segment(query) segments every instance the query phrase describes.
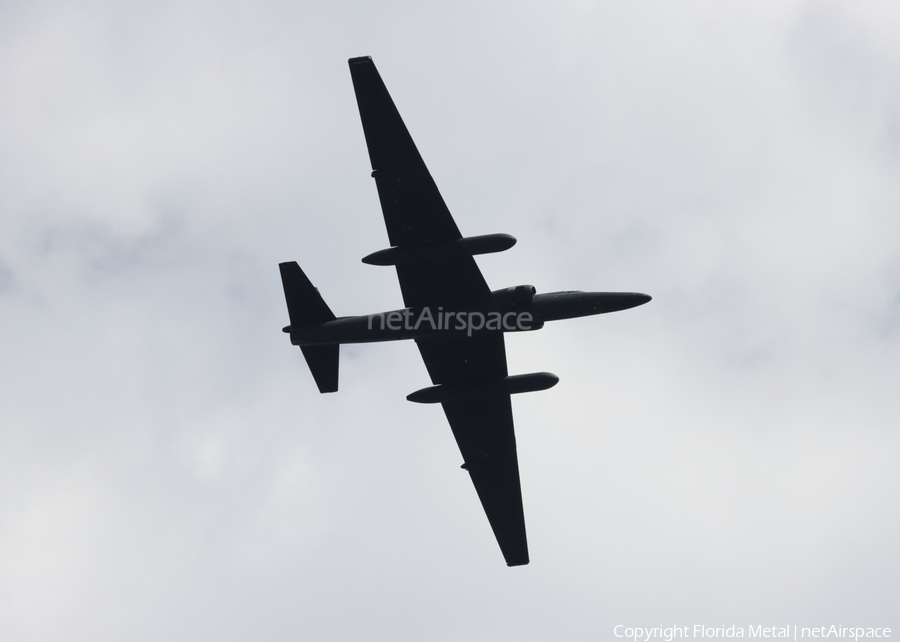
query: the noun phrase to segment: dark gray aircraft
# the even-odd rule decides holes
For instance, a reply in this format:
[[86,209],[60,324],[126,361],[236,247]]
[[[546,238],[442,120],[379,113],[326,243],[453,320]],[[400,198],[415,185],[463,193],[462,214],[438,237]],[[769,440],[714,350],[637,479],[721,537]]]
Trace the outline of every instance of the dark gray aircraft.
[[523,285],[491,292],[472,256],[508,250],[517,240],[508,234],[462,237],[370,57],[350,58],[349,64],[371,163],[391,247],[362,258],[365,264],[395,266],[406,309],[356,317],[336,317],[295,261],[279,264],[291,324],[283,329],[301,349],[321,393],[338,391],[339,344],[414,339],[434,385],[410,394],[406,399],[420,403],[441,403],[464,460],[462,468],[468,471],[508,566],[529,563],[510,394],[550,389],[559,379],[547,372],[508,376],[503,332],[539,330],[546,322],[628,309],[648,302],[652,297],[637,293],[592,293],[576,291],[536,294],[533,286]]

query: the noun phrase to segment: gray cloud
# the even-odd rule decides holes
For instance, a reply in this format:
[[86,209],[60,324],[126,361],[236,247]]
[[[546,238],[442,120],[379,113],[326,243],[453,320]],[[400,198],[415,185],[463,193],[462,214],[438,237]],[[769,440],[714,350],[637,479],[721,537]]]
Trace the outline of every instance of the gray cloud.
[[[615,3],[422,5],[413,3],[119,5],[94,1],[77,6],[6,3],[0,14],[0,414],[0,637],[11,640],[488,639],[612,639],[613,625],[835,624],[898,627],[897,473],[898,289],[896,11],[834,3],[679,4]],[[655,301],[635,311],[555,325],[508,339],[510,371],[554,370],[562,379],[555,389],[514,399],[532,565],[505,568],[441,411],[406,403],[404,396],[428,381],[412,344],[342,347],[341,393],[319,397],[300,355],[279,331],[286,321],[276,263],[298,259],[337,314],[358,314],[400,305],[394,272],[361,265],[359,258],[387,244],[345,59],[372,54],[464,234],[510,232],[520,240],[511,252],[478,260],[492,287],[533,282],[540,291],[569,288],[647,291]]]

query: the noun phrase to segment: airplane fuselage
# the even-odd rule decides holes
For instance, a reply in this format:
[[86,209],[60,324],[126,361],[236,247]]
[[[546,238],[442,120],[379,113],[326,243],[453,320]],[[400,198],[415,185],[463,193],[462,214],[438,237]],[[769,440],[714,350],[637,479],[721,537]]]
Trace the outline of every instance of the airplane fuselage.
[[528,302],[504,303],[501,297],[492,297],[476,304],[461,306],[428,306],[417,308],[407,308],[361,316],[340,317],[324,323],[297,327],[287,326],[283,330],[291,335],[291,343],[295,345],[312,345],[393,341],[453,335],[470,336],[487,332],[520,332],[541,329],[545,322],[600,314],[623,310],[641,305],[650,300],[649,296],[640,293],[563,291],[543,294],[535,294]]
[[284,328],[293,345],[299,346],[320,393],[333,393],[338,391],[340,345],[415,339],[433,385],[406,395],[410,403],[441,404],[464,461],[463,466],[471,480],[508,566],[522,566],[529,562],[511,395],[551,389],[560,379],[549,371],[509,375],[503,333],[539,330],[546,322],[626,310],[650,301],[646,294],[567,291],[537,295],[534,286],[522,285],[491,291],[473,257],[504,251],[516,244],[516,238],[502,233],[463,237],[370,57],[357,57],[349,63],[372,170],[390,245],[363,258],[365,264],[395,267],[406,308],[362,316],[336,317],[318,290],[295,261],[279,263],[290,325]]

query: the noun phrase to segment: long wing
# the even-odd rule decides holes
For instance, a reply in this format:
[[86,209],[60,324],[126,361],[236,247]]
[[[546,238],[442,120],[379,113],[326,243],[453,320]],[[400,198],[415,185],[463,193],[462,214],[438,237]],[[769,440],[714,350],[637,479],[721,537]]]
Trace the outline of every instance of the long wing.
[[[391,246],[424,247],[446,243],[462,237],[371,59],[366,57],[351,59],[349,63],[376,184]],[[448,402],[442,404],[471,478],[508,565],[528,564],[528,555],[511,406],[509,395],[482,399]],[[443,305],[447,309],[465,310],[464,305],[489,297],[490,291],[473,258],[468,256],[396,267],[405,304],[410,307]],[[416,340],[432,381],[436,384],[497,380],[508,376],[503,334]]]
[[[464,460],[464,466],[471,478],[508,566],[524,565],[529,561],[510,395],[441,403]],[[477,336],[416,340],[433,383],[438,384],[500,379],[508,375],[503,336],[500,332]]]
[[[442,244],[459,239],[461,235],[385,86],[370,57],[350,59],[349,64],[372,167],[379,195],[390,244],[399,247],[417,247]],[[489,296],[490,291],[473,258],[466,256],[442,261],[396,266],[405,305],[410,307],[448,305],[459,305]]]

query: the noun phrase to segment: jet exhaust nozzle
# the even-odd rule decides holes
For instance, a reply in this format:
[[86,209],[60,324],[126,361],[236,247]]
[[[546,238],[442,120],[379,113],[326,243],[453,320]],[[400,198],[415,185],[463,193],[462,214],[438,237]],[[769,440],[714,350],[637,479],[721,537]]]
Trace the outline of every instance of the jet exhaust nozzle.
[[441,384],[416,391],[407,396],[407,400],[416,403],[438,403],[467,400],[545,390],[554,386],[559,382],[559,377],[549,372],[534,373],[510,376],[494,381],[457,384]]

